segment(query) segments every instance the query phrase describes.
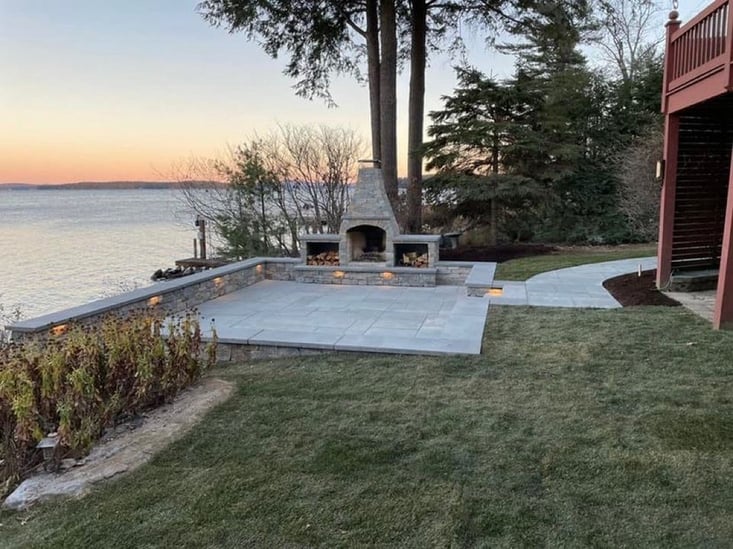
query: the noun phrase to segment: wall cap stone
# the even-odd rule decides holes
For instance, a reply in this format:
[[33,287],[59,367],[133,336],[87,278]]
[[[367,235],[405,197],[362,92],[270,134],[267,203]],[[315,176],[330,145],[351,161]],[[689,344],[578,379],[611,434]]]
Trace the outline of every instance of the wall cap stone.
[[441,239],[441,235],[425,234],[401,234],[393,237],[393,243],[397,244],[410,243],[430,243],[437,242]]
[[324,233],[322,234],[319,233],[315,234],[309,234],[300,236],[301,242],[339,242],[341,237],[339,234],[333,233]]
[[161,296],[223,276],[229,275],[261,265],[269,263],[286,263],[295,264],[301,261],[297,258],[282,258],[256,257],[237,262],[176,279],[155,283],[153,285],[70,308],[65,309],[22,321],[6,326],[7,331],[21,333],[31,333],[50,328],[57,325],[98,315],[157,296]]

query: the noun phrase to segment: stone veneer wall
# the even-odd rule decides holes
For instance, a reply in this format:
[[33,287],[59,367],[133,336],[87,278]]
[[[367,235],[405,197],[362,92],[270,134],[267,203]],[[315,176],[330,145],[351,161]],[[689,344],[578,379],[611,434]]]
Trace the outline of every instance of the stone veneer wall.
[[324,267],[320,266],[299,266],[294,267],[294,277],[297,282],[323,284],[352,285],[410,286],[415,287],[435,287],[437,269],[421,268],[370,266]]
[[444,262],[440,261],[437,266],[437,277],[436,281],[438,285],[463,285],[466,279],[470,273],[473,267],[473,263],[459,262]]
[[[463,285],[474,264],[458,262],[441,262],[431,269],[373,266],[322,267],[302,265],[300,259],[284,258],[253,258],[178,279],[157,283],[147,287],[87,304],[19,322],[7,327],[14,342],[32,339],[44,339],[50,336],[52,329],[69,324],[90,325],[97,323],[109,314],[125,314],[135,311],[148,310],[162,313],[166,315],[184,312],[202,303],[251,285],[266,279],[275,280],[335,284],[433,287],[437,284]],[[333,276],[336,271],[342,272],[344,276]],[[392,273],[392,277],[385,278],[384,272]]]
[[109,314],[125,315],[134,311],[146,310],[167,315],[189,310],[202,303],[256,283],[268,278],[278,280],[293,280],[292,268],[300,260],[287,258],[253,258],[178,279],[157,283],[147,287],[87,304],[19,322],[7,327],[11,334],[12,341],[17,342],[30,339],[44,339],[50,335],[52,329],[70,324],[81,325],[93,325]]

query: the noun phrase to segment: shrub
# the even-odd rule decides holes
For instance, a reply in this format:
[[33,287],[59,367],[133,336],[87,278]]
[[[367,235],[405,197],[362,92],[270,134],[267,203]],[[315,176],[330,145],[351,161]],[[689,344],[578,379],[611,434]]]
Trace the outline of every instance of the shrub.
[[206,350],[202,345],[200,327],[195,317],[190,315],[164,325],[164,320],[143,314],[135,314],[122,318],[110,316],[94,328],[72,327],[63,337],[53,338],[42,345],[35,343],[9,345],[0,349],[0,495],[4,493],[38,463],[40,457],[34,447],[45,433],[57,431],[62,453],[78,457],[86,453],[107,426],[171,399],[183,388],[195,381],[215,359],[216,337]]

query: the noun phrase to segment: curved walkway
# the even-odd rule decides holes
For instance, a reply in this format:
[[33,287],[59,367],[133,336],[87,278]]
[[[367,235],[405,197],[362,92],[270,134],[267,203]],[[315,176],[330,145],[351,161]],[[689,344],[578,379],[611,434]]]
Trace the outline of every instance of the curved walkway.
[[504,281],[495,281],[494,286],[503,288],[503,296],[489,296],[490,302],[499,305],[519,305],[590,308],[617,308],[621,306],[602,285],[604,280],[624,274],[636,272],[640,263],[643,271],[656,268],[656,257],[647,257],[621,260],[583,265],[541,273],[530,278],[526,282]]

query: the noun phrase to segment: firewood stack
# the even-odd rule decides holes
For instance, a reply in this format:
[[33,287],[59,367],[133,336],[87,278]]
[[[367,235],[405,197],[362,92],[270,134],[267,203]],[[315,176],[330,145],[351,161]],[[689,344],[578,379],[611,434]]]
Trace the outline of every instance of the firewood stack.
[[409,253],[402,254],[402,264],[403,266],[419,268],[427,268],[429,263],[428,257],[428,253],[419,254],[416,252],[411,252]]
[[307,255],[307,265],[328,266],[339,266],[339,255],[338,251],[328,251],[313,255]]

